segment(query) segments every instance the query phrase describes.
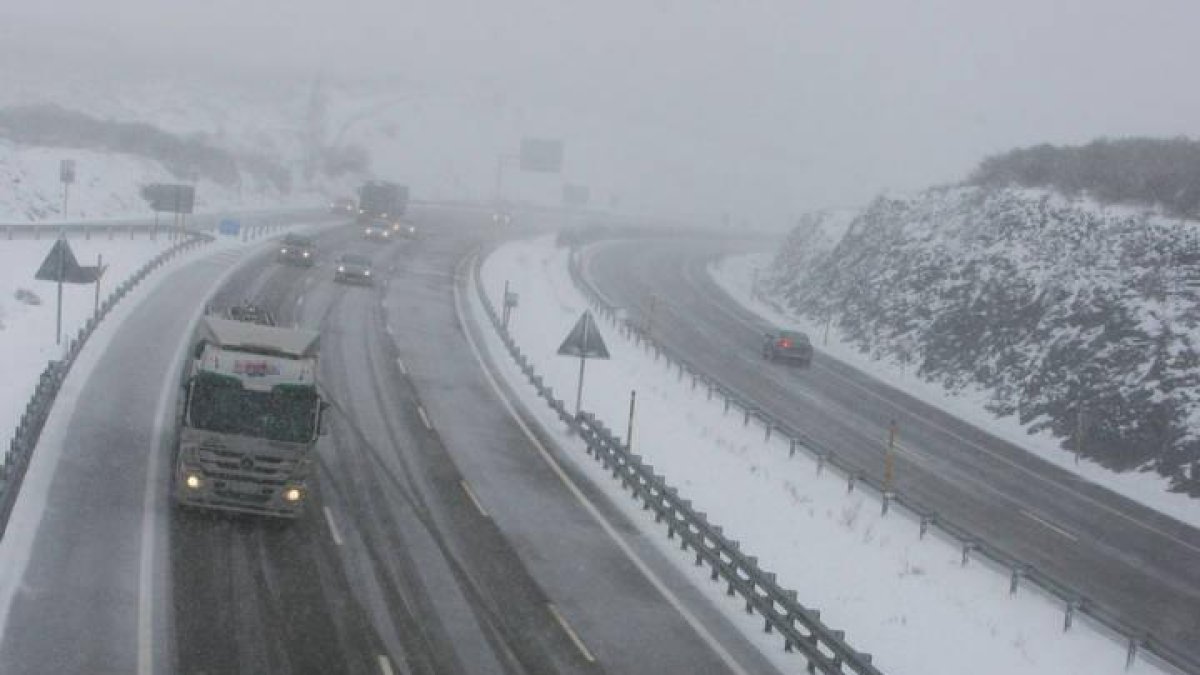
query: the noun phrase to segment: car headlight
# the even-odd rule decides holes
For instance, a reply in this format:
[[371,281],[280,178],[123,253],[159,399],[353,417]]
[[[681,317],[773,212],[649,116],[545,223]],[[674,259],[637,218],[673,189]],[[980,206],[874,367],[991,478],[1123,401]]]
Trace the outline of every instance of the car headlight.
[[288,251],[289,250],[285,248],[281,248],[280,251],[281,254],[286,254]]
[[408,232],[411,233],[415,233],[415,226],[409,226],[408,228]]
[[303,492],[300,488],[292,487],[285,490],[283,494],[284,499],[289,502],[299,502],[303,497]]
[[369,270],[364,270],[364,276],[369,276],[371,275],[371,271]]
[[185,485],[190,489],[199,489],[203,483],[202,478],[198,474],[190,473],[185,477]]
[[345,267],[340,265],[339,265],[337,269],[339,273],[344,273],[345,271]]
[[304,251],[302,255],[306,258],[310,257],[310,253],[308,251]]

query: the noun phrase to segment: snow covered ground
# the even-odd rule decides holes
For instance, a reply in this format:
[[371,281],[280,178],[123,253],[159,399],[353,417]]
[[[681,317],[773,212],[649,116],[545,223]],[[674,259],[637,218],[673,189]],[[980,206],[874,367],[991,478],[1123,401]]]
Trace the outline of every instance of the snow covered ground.
[[[895,511],[883,518],[877,501],[860,493],[846,493],[844,481],[828,472],[818,474],[815,463],[799,456],[790,460],[783,441],[765,441],[761,426],[743,427],[741,415],[723,413],[722,404],[697,391],[602,322],[601,329],[613,359],[588,362],[583,405],[616,431],[626,429],[630,391],[636,390],[638,404],[633,434],[635,450],[701,511],[752,554],[806,605],[820,610],[823,622],[845,632],[850,645],[873,654],[875,665],[888,674],[1032,673],[1075,674],[1161,672],[1143,658],[1125,672],[1125,647],[1078,620],[1072,632],[1062,632],[1063,608],[1026,586],[1010,597],[1007,576],[975,561],[963,568],[958,546],[934,536],[918,539],[919,524]],[[552,237],[506,244],[488,257],[482,268],[482,282],[498,307],[506,280],[521,299],[510,323],[514,338],[549,385],[565,399],[574,398],[578,360],[556,356],[557,348],[587,305],[568,277],[566,249],[555,249]],[[800,659],[785,653],[776,637],[763,635],[759,617],[747,617],[741,604],[725,597],[721,586],[708,582],[706,569],[693,567],[691,556],[669,545],[662,531],[583,450],[580,440],[567,436],[555,417],[533,391],[489,327],[487,349],[525,401],[582,470],[651,535],[686,574],[710,589],[712,598],[787,671],[796,671]],[[487,325],[477,301],[474,305],[478,320]]]
[[[53,241],[44,238],[40,240],[26,239],[0,240],[0,354],[4,354],[3,363],[4,378],[0,378],[0,439],[7,440],[12,434],[41,373],[48,361],[61,358],[68,342],[86,322],[93,312],[96,285],[63,284],[63,303],[62,344],[56,344],[57,283],[35,280],[33,276],[53,245]],[[81,265],[96,265],[99,257],[108,268],[100,284],[101,300],[151,258],[175,243],[165,236],[159,236],[155,242],[143,233],[135,238],[121,237],[110,240],[105,237],[70,239],[71,249]]]
[[1014,417],[998,417],[985,409],[988,393],[967,387],[960,393],[954,394],[917,376],[913,367],[876,359],[859,351],[848,341],[843,340],[835,326],[831,327],[826,341],[824,325],[793,314],[753,293],[751,286],[757,269],[760,274],[769,267],[773,255],[766,253],[727,257],[709,266],[710,276],[733,298],[768,321],[782,327],[790,326],[809,333],[817,349],[979,427],[1086,479],[1188,524],[1200,527],[1200,501],[1184,494],[1168,492],[1166,480],[1154,472],[1115,473],[1085,458],[1076,463],[1073,455],[1062,450],[1059,440],[1046,431],[1030,435]]

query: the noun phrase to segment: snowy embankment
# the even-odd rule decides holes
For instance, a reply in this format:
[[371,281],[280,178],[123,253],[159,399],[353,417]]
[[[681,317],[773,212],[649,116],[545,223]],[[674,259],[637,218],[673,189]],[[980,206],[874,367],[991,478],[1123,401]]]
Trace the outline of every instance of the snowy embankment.
[[[96,295],[96,285],[63,284],[62,343],[56,345],[57,301],[57,283],[35,280],[34,275],[53,245],[53,240],[14,239],[0,241],[0,353],[5,354],[4,378],[0,379],[0,438],[6,441],[16,426],[41,373],[49,361],[61,358],[68,343],[93,313]],[[96,265],[99,258],[108,269],[99,284],[101,300],[151,258],[176,243],[170,237],[160,236],[153,240],[143,232],[134,237],[78,239],[70,240],[70,247],[81,265]]]
[[[845,491],[845,483],[801,456],[789,459],[784,440],[765,441],[761,428],[744,428],[740,415],[724,414],[722,404],[707,397],[604,324],[600,327],[613,359],[588,362],[582,406],[614,430],[626,430],[631,390],[637,392],[633,450],[758,560],[831,627],[846,631],[848,643],[873,655],[878,668],[889,674],[1029,673],[1125,673],[1125,648],[1078,621],[1072,632],[1062,632],[1062,608],[1028,588],[1010,597],[1007,577],[975,563],[963,567],[957,545],[932,536],[918,539],[919,524],[894,511],[884,518],[874,498]],[[567,253],[548,237],[502,246],[482,266],[482,282],[497,307],[506,281],[521,299],[509,325],[517,342],[545,380],[561,397],[573,400],[579,361],[556,356],[557,348],[587,306],[567,273]],[[686,553],[681,554],[608,475],[584,456],[581,441],[567,436],[552,413],[532,391],[495,336],[485,327],[490,355],[546,428],[552,431],[580,470],[593,479],[692,578],[787,672],[802,665],[797,656],[784,653],[778,640],[761,632],[761,623],[724,595]],[[1159,673],[1152,665],[1139,661],[1128,673]],[[478,321],[488,326],[476,302]]]

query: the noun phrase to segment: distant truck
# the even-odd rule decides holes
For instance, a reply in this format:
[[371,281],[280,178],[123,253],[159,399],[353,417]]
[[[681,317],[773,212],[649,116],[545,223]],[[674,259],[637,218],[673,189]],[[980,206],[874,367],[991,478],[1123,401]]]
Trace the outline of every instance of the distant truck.
[[322,431],[326,407],[316,387],[319,335],[316,331],[285,328],[209,315],[202,317],[198,335],[185,366],[184,392],[178,408],[178,430],[173,493],[178,505],[290,518],[298,517],[309,498],[310,480],[315,474],[316,445]]
[[358,219],[361,224],[376,221],[389,225],[400,220],[401,216],[405,213],[409,196],[408,187],[386,181],[369,181],[359,189]]

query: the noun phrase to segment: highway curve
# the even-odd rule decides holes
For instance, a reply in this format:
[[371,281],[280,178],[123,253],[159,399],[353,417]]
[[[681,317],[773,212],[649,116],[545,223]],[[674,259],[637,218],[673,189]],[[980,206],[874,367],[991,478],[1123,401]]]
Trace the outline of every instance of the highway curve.
[[878,478],[883,475],[885,443],[890,420],[898,421],[902,443],[896,458],[896,488],[925,506],[962,524],[978,536],[1074,587],[1087,599],[1112,608],[1120,619],[1147,630],[1153,637],[1197,663],[1200,658],[1200,532],[1073,475],[821,353],[819,336],[813,336],[817,351],[812,369],[802,371],[764,361],[760,354],[764,323],[727,296],[707,275],[706,265],[724,252],[759,247],[711,239],[617,241],[595,247],[585,259],[585,276],[611,301],[637,315],[655,294],[653,330],[657,339],[767,413],[810,435],[823,447]]

